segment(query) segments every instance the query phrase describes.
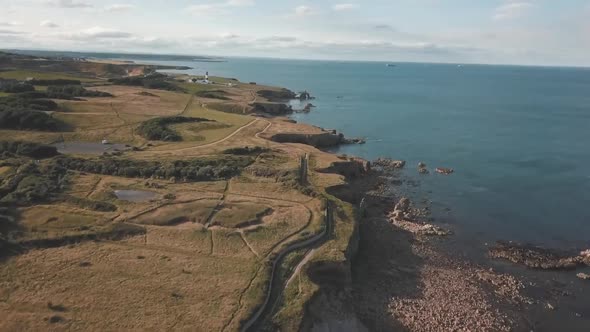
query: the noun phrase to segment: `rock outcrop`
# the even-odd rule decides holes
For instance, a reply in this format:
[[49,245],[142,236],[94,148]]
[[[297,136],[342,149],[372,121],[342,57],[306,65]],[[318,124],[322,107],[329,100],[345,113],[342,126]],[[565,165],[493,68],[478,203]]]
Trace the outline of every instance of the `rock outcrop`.
[[272,115],[285,115],[293,113],[292,107],[283,103],[266,102],[256,102],[251,104],[253,112],[259,112],[266,113]]
[[395,160],[388,158],[378,158],[377,160],[373,161],[373,165],[387,169],[401,169],[405,167],[406,163],[405,161],[401,160]]
[[371,163],[363,159],[355,158],[350,158],[345,161],[340,161],[332,163],[328,168],[320,170],[318,171],[325,173],[336,173],[344,176],[348,178],[357,178],[362,176],[366,174],[370,171],[371,167]]
[[530,245],[526,245],[509,242],[500,242],[489,250],[489,256],[498,259],[503,259],[532,268],[550,270],[571,270],[590,263],[586,256],[577,254],[572,252],[543,248]]
[[279,90],[261,90],[257,92],[258,95],[272,102],[282,102],[294,99],[296,98],[296,94],[293,92],[287,89],[281,89]]
[[428,169],[426,164],[422,162],[419,162],[418,165],[418,172],[421,174],[428,174],[430,173]]
[[391,223],[400,228],[413,234],[429,236],[446,236],[451,234],[452,232],[431,224],[419,222],[416,217],[421,211],[417,209],[412,209],[411,202],[408,198],[402,197],[395,206],[393,211],[388,214],[389,219]]
[[454,173],[454,169],[448,168],[436,168],[436,172],[440,174],[446,175],[450,175],[450,174]]

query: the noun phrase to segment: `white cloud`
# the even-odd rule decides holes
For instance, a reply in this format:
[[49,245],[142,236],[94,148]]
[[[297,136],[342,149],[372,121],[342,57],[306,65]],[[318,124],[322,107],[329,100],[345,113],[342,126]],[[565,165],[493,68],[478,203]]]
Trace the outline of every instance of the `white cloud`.
[[338,3],[340,4],[336,4],[331,8],[335,11],[344,11],[351,10],[359,8],[359,5],[350,3]]
[[187,11],[195,15],[202,16],[220,14],[226,9],[232,7],[240,7],[251,6],[255,5],[255,0],[228,0],[220,3],[212,3],[204,4],[192,5],[186,8]]
[[296,16],[304,16],[311,15],[313,12],[311,8],[307,6],[303,5],[296,7],[294,11]]
[[5,35],[19,35],[24,34],[23,32],[19,31],[4,29],[0,29],[0,34]]
[[9,22],[4,21],[0,21],[0,26],[5,26],[3,27],[12,26],[16,26],[21,24],[18,22],[13,21]]
[[49,20],[45,20],[40,23],[41,28],[42,27],[52,28],[56,28],[60,26],[59,25]]
[[93,7],[91,3],[81,0],[47,0],[46,2],[50,5],[62,8],[88,8]]
[[76,33],[70,34],[66,34],[62,36],[64,39],[77,40],[89,41],[93,40],[116,39],[122,39],[131,38],[135,36],[128,32],[121,31],[113,29],[105,28],[97,26]]
[[116,12],[132,10],[133,9],[137,7],[135,5],[127,4],[113,4],[105,7],[105,11],[112,12]]
[[519,1],[512,1],[502,5],[496,8],[492,17],[495,20],[502,20],[519,18],[525,14],[534,6],[531,2]]
[[227,0],[226,6],[232,6],[236,7],[245,6],[251,6],[255,4],[255,1],[253,0],[229,0],[228,2]]

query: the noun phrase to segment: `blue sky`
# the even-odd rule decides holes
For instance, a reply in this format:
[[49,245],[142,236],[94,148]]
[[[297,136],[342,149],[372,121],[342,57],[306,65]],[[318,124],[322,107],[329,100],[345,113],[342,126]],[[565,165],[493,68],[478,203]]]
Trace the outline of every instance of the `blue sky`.
[[248,0],[127,0],[107,1],[85,0],[0,0],[0,48],[14,48],[136,52],[322,59],[521,64],[548,65],[577,65],[590,66],[590,0],[366,0],[362,1]]

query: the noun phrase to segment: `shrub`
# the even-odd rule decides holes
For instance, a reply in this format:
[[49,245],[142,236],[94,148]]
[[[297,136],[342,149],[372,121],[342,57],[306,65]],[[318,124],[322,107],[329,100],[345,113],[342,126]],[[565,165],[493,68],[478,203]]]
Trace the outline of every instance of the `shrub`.
[[34,86],[26,82],[20,82],[16,80],[4,80],[0,79],[0,92],[13,93],[20,93],[24,92],[33,91],[35,90]]
[[55,99],[72,99],[78,97],[112,97],[113,95],[109,93],[99,91],[87,90],[83,86],[69,85],[65,85],[61,86],[49,86],[47,89],[47,97]]
[[241,155],[247,155],[258,154],[270,151],[268,148],[265,148],[257,146],[255,147],[243,147],[233,148],[227,149],[223,151],[224,154]]
[[167,76],[162,74],[156,73],[151,73],[153,74],[142,76],[138,76],[128,77],[109,79],[109,82],[119,85],[136,86],[141,86],[146,88],[173,91],[185,91],[176,85],[166,81]]
[[55,156],[59,154],[56,147],[53,146],[40,144],[31,142],[15,141],[0,141],[0,155],[12,154],[20,156],[24,156],[33,158],[38,159],[50,158]]
[[17,95],[8,97],[0,98],[0,128],[6,129],[23,130],[54,131],[65,125],[43,112],[51,111],[57,108],[57,104],[51,100],[33,99],[28,94],[33,94],[36,92],[29,92],[24,95]]
[[90,173],[135,178],[147,178],[154,177],[168,179],[173,177],[179,179],[185,179],[191,181],[205,181],[227,179],[240,174],[240,172],[255,160],[251,157],[244,157],[230,156],[214,159],[197,159],[185,161],[183,160],[163,163],[156,161],[145,161],[108,158],[90,159],[75,158],[67,156],[59,156],[54,159],[56,166],[67,169]]
[[29,82],[33,85],[45,86],[56,85],[81,85],[81,81],[77,80],[63,79],[34,79],[30,81]]

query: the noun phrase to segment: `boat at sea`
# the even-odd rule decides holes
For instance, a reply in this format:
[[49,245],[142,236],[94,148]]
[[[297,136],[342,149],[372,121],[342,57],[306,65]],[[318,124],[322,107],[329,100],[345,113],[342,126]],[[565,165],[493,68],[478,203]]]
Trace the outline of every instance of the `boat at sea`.
[[386,64],[387,67],[396,67],[396,65],[394,64]]

